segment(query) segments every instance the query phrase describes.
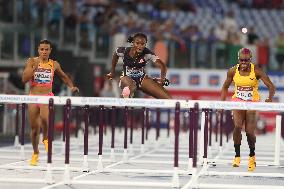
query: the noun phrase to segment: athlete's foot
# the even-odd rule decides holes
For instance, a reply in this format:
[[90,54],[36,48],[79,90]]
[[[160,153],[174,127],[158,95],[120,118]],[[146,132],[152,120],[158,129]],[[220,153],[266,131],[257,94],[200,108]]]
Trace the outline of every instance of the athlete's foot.
[[233,167],[239,167],[240,165],[240,161],[241,161],[240,157],[235,157],[232,164]]
[[29,163],[30,163],[31,166],[37,166],[38,160],[38,155],[40,154],[36,154],[34,153],[33,152],[32,157]]
[[46,139],[42,141],[45,147],[45,151],[48,152],[48,140]]
[[256,166],[255,157],[256,156],[251,156],[253,157],[249,157],[248,166],[248,171],[254,171]]

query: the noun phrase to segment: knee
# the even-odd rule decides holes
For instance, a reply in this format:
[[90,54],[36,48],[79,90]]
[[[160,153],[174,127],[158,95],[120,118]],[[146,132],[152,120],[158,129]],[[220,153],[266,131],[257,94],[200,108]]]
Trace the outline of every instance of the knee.
[[234,123],[235,127],[242,128],[243,124],[243,121],[239,120],[234,120]]
[[241,132],[242,130],[242,126],[240,125],[236,126],[234,128],[235,133],[236,132]]
[[32,127],[31,130],[31,135],[37,135],[39,132],[39,128],[37,127]]

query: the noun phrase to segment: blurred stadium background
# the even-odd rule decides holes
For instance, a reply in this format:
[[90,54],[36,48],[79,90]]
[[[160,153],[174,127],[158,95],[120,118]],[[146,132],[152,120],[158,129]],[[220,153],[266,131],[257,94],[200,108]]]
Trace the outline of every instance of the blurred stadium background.
[[[37,55],[37,45],[40,39],[47,38],[53,42],[53,50],[51,58],[56,59],[79,87],[83,96],[94,96],[119,97],[119,90],[117,86],[117,80],[110,82],[104,80],[104,76],[110,69],[112,54],[117,46],[126,45],[127,36],[136,32],[145,32],[149,38],[148,47],[153,50],[168,66],[168,74],[171,84],[168,88],[175,98],[192,99],[219,99],[219,93],[228,68],[237,63],[237,51],[244,46],[250,48],[253,53],[253,62],[264,69],[278,89],[274,100],[278,102],[284,102],[284,0],[0,0],[0,87],[1,93],[10,94],[25,94],[29,87],[22,84],[21,79],[22,70],[28,57]],[[53,90],[56,95],[64,95],[69,94],[67,90],[57,78]],[[14,109],[1,106],[1,119],[4,119],[5,115],[14,116]],[[267,125],[274,126],[274,113],[266,113],[259,116],[264,116]],[[147,69],[150,76],[158,76],[159,71],[150,64]],[[262,84],[260,89],[263,96],[268,92]],[[0,127],[0,133],[6,133],[11,129]],[[122,69],[118,65],[117,76],[118,78]],[[13,120],[8,117],[5,121],[12,124]],[[142,93],[136,96],[144,97]]]

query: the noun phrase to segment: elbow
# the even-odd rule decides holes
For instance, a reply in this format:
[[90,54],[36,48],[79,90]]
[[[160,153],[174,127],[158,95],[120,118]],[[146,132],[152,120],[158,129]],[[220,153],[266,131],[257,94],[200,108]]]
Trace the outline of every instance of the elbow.
[[24,83],[28,82],[27,78],[23,77],[22,78],[22,83],[26,84]]

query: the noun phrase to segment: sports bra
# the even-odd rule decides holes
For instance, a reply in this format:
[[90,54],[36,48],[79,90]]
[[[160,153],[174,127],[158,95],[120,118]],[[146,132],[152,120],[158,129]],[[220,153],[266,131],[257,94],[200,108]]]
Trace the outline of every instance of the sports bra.
[[34,74],[30,82],[30,85],[33,86],[44,86],[51,87],[53,83],[54,73],[54,61],[50,59],[49,60],[47,63],[40,62],[37,69],[34,72]]

